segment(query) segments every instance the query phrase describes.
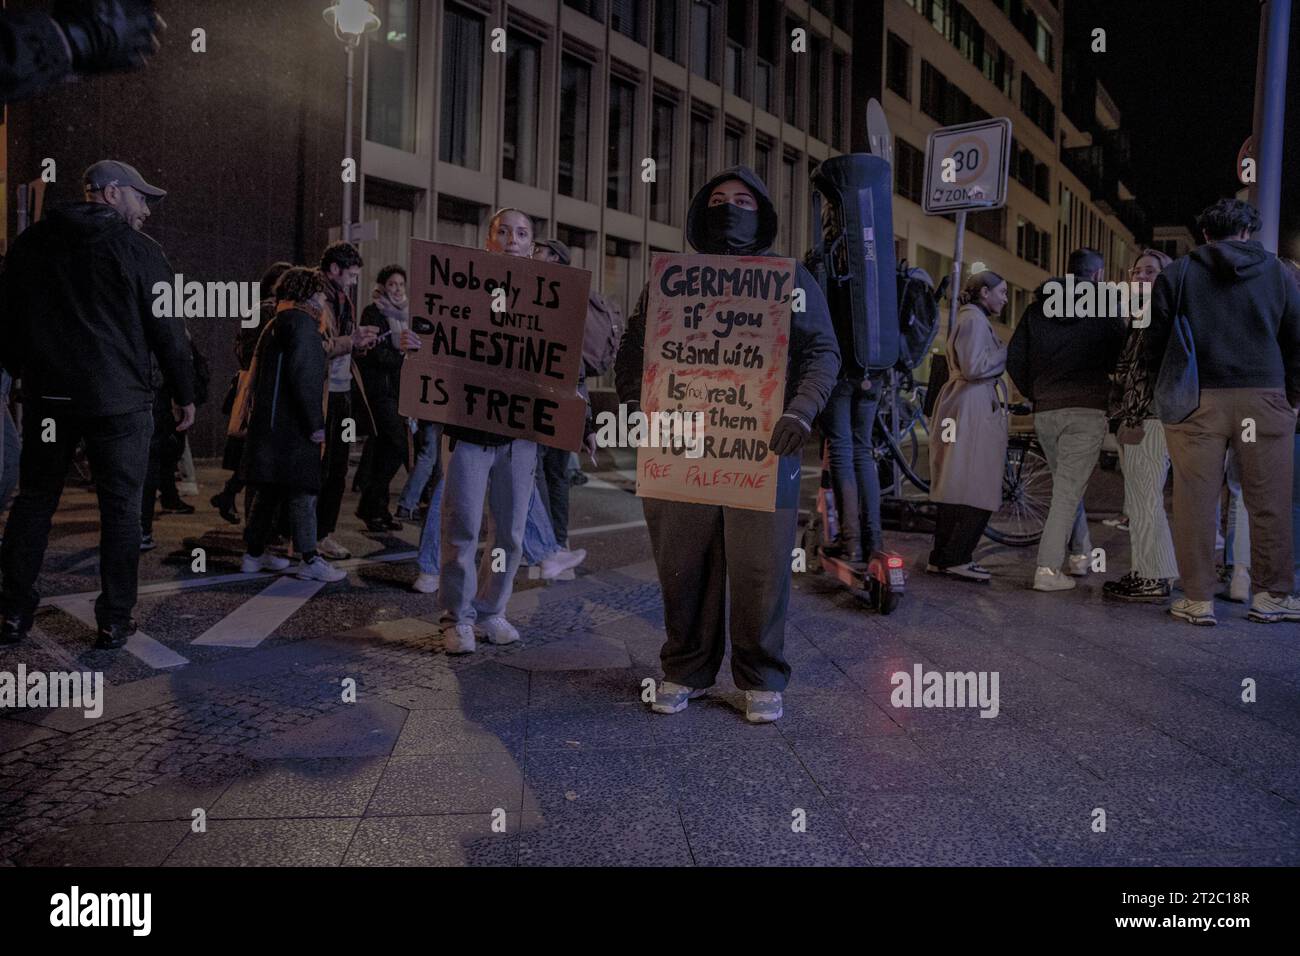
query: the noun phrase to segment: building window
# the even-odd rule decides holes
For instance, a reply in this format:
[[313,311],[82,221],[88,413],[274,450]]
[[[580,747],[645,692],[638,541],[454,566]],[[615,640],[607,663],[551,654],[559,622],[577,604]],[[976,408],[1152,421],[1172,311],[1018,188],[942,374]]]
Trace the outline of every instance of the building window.
[[610,0],[610,28],[628,37],[639,43],[643,42],[641,10],[644,4],[636,0]]
[[741,0],[729,0],[727,8],[727,36],[725,74],[725,84],[728,91],[738,96],[745,96],[744,82],[748,33],[748,3]]
[[769,141],[756,138],[755,149],[755,160],[754,169],[766,188],[771,192],[773,183],[771,177],[771,145]]
[[437,222],[436,237],[438,241],[474,248],[481,248],[480,230],[486,215],[486,207],[468,202],[446,195],[439,195],[437,205]]
[[979,66],[984,76],[1008,98],[1012,98],[1013,86],[1014,62],[996,43],[992,38],[986,36]]
[[604,22],[604,0],[564,0],[565,5],[582,13],[598,21]]
[[845,149],[846,140],[845,136],[844,105],[849,98],[850,92],[847,86],[848,75],[847,56],[838,52],[833,55],[833,80],[831,109],[832,115],[831,143],[834,149],[841,150]]
[[809,74],[809,111],[808,130],[813,137],[822,140],[826,139],[823,129],[823,72],[825,68],[825,41],[819,37],[811,36],[809,46],[810,65]]
[[693,111],[691,117],[689,193],[692,199],[710,176],[709,148],[711,137],[711,121],[709,117]]
[[571,256],[571,263],[573,267],[591,271],[595,265],[592,255],[595,238],[595,233],[567,225],[559,222],[556,228],[556,237],[569,248]]
[[[799,90],[799,76],[802,54],[795,53],[786,46],[784,53],[784,105],[785,121],[789,126],[800,127],[798,94]],[[794,30],[800,27],[799,21],[786,19],[784,37],[791,37]]]
[[439,156],[442,161],[477,169],[480,164],[484,22],[482,18],[449,6],[446,10],[444,25],[440,122],[441,132]]
[[716,65],[714,61],[713,48],[716,12],[714,4],[709,0],[692,0],[691,31],[691,70],[697,74],[712,82],[716,82]]
[[724,165],[729,168],[742,164],[742,156],[744,131],[728,126],[724,133]]
[[590,106],[591,66],[579,59],[566,55],[562,59],[561,80],[558,178],[558,188],[562,194],[586,200],[588,196],[588,137]]
[[972,102],[967,94],[950,81],[927,61],[923,60],[921,74],[921,97],[920,104],[922,111],[946,126],[986,119],[989,114]]
[[1007,220],[1005,207],[994,210],[981,210],[969,212],[967,222],[972,232],[1005,248],[1006,243],[1005,230]]
[[540,77],[541,45],[534,40],[515,31],[507,53],[505,103],[503,130],[503,175],[508,179],[530,185],[537,185],[538,118],[540,111]]
[[626,317],[631,312],[629,299],[633,286],[633,262],[638,253],[638,247],[635,243],[609,236],[606,240],[604,268],[604,281],[603,294],[618,304]]
[[1046,231],[1040,230],[1032,223],[1021,217],[1017,217],[1016,253],[1018,257],[1045,270],[1050,269],[1050,234]]
[[367,91],[367,138],[371,141],[409,152],[416,151],[416,116],[418,21],[418,3],[414,0],[380,0],[375,6],[383,24],[383,32],[375,37],[369,48]]
[[775,82],[776,65],[779,54],[780,42],[775,31],[762,28],[763,24],[771,24],[777,22],[778,11],[775,0],[759,0],[757,19],[759,25],[754,82],[754,103],[758,108],[774,114]]
[[655,221],[676,225],[675,207],[672,201],[672,180],[677,106],[673,101],[657,95],[654,99],[652,121],[652,134],[655,165],[655,179],[650,185],[651,216]]
[[1038,88],[1026,73],[1021,72],[1021,109],[1024,114],[1050,137],[1055,137],[1055,109],[1049,97]]
[[610,82],[609,101],[609,126],[607,188],[606,203],[611,208],[631,212],[631,192],[634,115],[636,88],[630,82],[613,77]]
[[783,190],[782,201],[784,206],[779,217],[782,247],[786,256],[798,256],[795,246],[795,224],[797,220],[797,198],[799,190],[799,175],[800,163],[798,157],[785,156],[783,160]]
[[886,87],[905,100],[911,103],[910,82],[911,46],[890,31],[887,35],[886,58]]
[[682,0],[658,0],[655,7],[654,40],[654,51],[675,62],[680,62],[678,31],[679,23],[679,6]]
[[900,138],[895,138],[894,149],[895,193],[919,205],[923,203],[925,153]]
[[833,20],[838,27],[847,32],[852,32],[852,0],[835,0]]

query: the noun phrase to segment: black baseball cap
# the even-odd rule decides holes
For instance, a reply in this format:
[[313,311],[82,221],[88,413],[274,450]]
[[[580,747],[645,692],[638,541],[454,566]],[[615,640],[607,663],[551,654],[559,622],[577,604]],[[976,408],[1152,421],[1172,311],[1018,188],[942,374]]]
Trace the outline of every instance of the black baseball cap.
[[566,266],[571,265],[571,254],[569,248],[564,243],[557,239],[544,239],[536,241],[536,246],[541,247],[546,247],[556,256],[559,263]]
[[135,189],[145,196],[148,203],[153,204],[160,201],[167,195],[166,191],[148,184],[134,167],[124,162],[112,160],[104,160],[95,163],[86,169],[83,175],[83,183],[93,191],[99,191],[111,185],[128,186]]

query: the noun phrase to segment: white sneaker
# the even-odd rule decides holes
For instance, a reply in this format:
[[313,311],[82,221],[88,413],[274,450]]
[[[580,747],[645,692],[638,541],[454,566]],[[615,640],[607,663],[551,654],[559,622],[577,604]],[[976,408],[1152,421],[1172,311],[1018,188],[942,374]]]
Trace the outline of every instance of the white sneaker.
[[351,552],[346,548],[337,542],[331,535],[320,540],[317,544],[317,551],[324,557],[330,560],[345,560],[351,557]]
[[291,563],[289,560],[264,552],[261,556],[255,557],[247,553],[243,555],[241,562],[241,572],[246,574],[255,573],[265,570],[280,572],[289,568]]
[[707,692],[707,688],[692,688],[665,680],[659,680],[656,686],[651,708],[653,712],[664,714],[675,714],[685,710],[688,705],[689,700],[704,696]]
[[540,576],[544,579],[549,580],[557,577],[565,571],[577,567],[585,560],[587,553],[585,549],[579,549],[572,551],[561,548],[541,561],[540,566]]
[[1259,623],[1273,623],[1285,621],[1300,622],[1300,597],[1286,595],[1277,597],[1265,590],[1256,594],[1252,602],[1248,617],[1251,621]]
[[1038,567],[1035,572],[1033,590],[1046,592],[1067,590],[1076,588],[1076,582],[1070,577],[1055,569],[1046,567]]
[[347,572],[334,567],[318,554],[309,561],[299,563],[295,572],[297,577],[304,580],[313,580],[328,583],[333,583],[347,578]]
[[1198,601],[1184,597],[1175,601],[1170,607],[1169,612],[1172,616],[1199,626],[1215,626],[1217,622],[1214,611],[1214,600]]
[[446,625],[443,629],[443,648],[446,654],[464,654],[476,652],[476,644],[473,625],[467,622],[463,622],[455,625]]
[[1086,554],[1070,555],[1068,558],[1068,572],[1071,576],[1078,577],[1086,576],[1089,572],[1090,557]]
[[420,572],[411,588],[416,592],[426,594],[432,594],[437,592],[440,584],[440,578],[438,573],[426,573]]
[[770,722],[780,719],[783,715],[783,700],[780,692],[754,690],[745,692],[746,708],[746,720],[752,723],[761,723]]
[[487,638],[492,644],[501,645],[513,643],[520,640],[520,633],[501,615],[493,615],[478,623]]
[[1235,564],[1229,584],[1229,600],[1244,604],[1250,600],[1251,584],[1250,568]]

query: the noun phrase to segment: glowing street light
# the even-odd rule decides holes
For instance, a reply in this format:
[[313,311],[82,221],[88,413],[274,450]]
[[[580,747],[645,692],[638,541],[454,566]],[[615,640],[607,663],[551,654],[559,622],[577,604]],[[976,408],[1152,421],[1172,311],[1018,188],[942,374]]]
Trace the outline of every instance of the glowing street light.
[[[364,35],[378,29],[382,23],[367,0],[338,0],[323,12],[324,19],[332,25],[335,35],[345,46],[347,54],[345,141],[345,157],[352,148],[353,124],[354,54]],[[351,241],[351,205],[352,195],[351,182],[345,179],[343,201],[342,240]]]

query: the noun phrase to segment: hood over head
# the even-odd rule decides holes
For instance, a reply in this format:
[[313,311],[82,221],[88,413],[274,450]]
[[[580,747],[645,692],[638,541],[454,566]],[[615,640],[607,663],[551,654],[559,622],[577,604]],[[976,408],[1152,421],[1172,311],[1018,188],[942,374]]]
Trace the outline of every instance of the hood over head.
[[49,211],[45,218],[61,242],[80,244],[99,242],[120,234],[122,230],[133,231],[129,223],[115,210],[106,204],[89,202],[74,202],[57,206]]
[[1219,278],[1226,281],[1243,280],[1261,274],[1272,256],[1258,240],[1240,240],[1234,239],[1212,242],[1197,248],[1189,256],[1205,266]]
[[[762,255],[770,248],[777,235],[778,221],[776,209],[764,184],[754,171],[747,166],[739,165],[720,171],[707,181],[695,195],[688,209],[686,225],[686,237],[692,248],[701,253],[717,254]],[[709,197],[719,184],[734,178],[745,184],[756,197],[758,204],[758,222],[754,240],[741,249],[718,248],[710,240],[706,220]]]

